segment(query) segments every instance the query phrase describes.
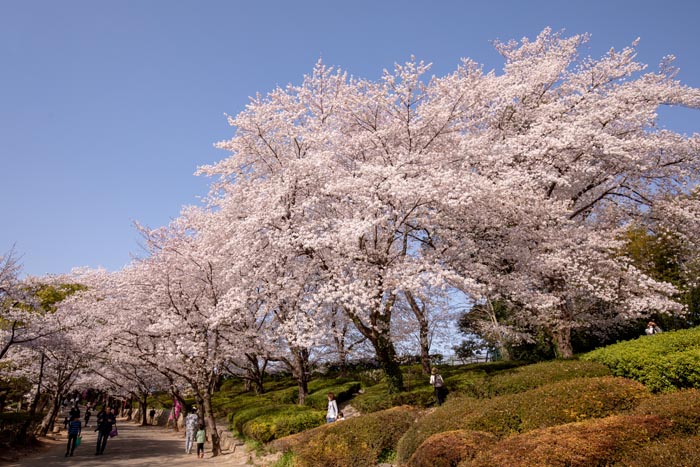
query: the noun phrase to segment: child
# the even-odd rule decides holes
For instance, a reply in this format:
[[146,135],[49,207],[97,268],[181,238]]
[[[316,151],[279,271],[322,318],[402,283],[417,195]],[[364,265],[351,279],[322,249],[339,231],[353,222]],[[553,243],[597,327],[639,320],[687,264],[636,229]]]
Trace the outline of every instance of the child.
[[200,459],[204,457],[204,449],[205,435],[205,427],[203,424],[199,424],[199,429],[196,434],[197,450],[197,455]]

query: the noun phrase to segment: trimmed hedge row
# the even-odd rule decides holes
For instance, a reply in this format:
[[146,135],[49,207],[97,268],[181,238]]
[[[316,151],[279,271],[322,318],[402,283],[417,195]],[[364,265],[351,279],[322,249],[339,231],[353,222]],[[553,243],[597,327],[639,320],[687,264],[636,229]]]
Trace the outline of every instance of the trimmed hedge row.
[[417,418],[415,409],[403,406],[322,426],[310,433],[303,433],[286,442],[287,447],[294,452],[294,467],[365,467],[376,465],[378,461],[393,451],[399,439]]
[[585,360],[598,362],[609,367],[614,375],[627,377],[638,381],[644,384],[653,392],[671,391],[676,389],[689,388],[700,388],[700,327],[670,332],[649,336],[643,336],[635,340],[623,342],[595,350],[581,357]]
[[609,377],[577,378],[544,386],[525,392],[496,397],[491,399],[460,398],[451,400],[416,422],[399,441],[397,451],[397,457],[400,464],[407,462],[422,443],[433,434],[455,430],[468,430],[488,432],[500,437],[544,427],[585,420],[591,418],[600,418],[632,409],[650,395],[644,386],[631,380]]
[[458,467],[498,467],[507,466],[530,467],[584,467],[610,465],[611,462],[622,458],[628,453],[633,453],[639,446],[663,435],[670,428],[671,422],[655,416],[641,416],[617,415],[601,419],[597,419],[540,429],[507,438],[491,446],[492,447],[479,453],[472,459],[464,459]]

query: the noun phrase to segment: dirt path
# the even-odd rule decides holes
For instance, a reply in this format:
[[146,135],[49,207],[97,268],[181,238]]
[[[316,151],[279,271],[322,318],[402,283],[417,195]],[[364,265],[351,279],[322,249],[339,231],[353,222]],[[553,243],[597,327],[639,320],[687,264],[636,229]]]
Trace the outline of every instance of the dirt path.
[[135,467],[165,466],[180,467],[203,464],[208,465],[223,465],[235,467],[250,467],[249,456],[241,446],[233,452],[211,458],[211,448],[205,445],[205,459],[196,459],[196,444],[191,455],[186,455],[184,448],[184,434],[152,426],[143,427],[120,420],[117,424],[119,432],[118,436],[109,440],[103,455],[95,457],[95,448],[97,435],[90,426],[82,432],[82,444],[76,449],[73,457],[65,457],[66,443],[66,435],[57,438],[64,441],[53,443],[41,450],[19,460],[4,465],[15,467],[45,467],[79,465],[83,467],[101,467],[112,466]]

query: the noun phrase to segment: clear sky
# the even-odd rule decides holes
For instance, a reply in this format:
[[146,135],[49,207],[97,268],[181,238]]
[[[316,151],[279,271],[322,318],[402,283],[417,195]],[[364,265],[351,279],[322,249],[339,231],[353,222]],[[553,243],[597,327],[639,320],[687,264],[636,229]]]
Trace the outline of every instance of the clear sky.
[[[196,204],[207,191],[209,180],[192,175],[196,167],[228,156],[212,144],[232,136],[224,115],[241,112],[250,94],[266,93],[278,85],[299,82],[319,58],[356,76],[377,79],[383,70],[412,56],[433,63],[433,72],[438,76],[452,71],[463,56],[500,70],[502,63],[489,41],[536,36],[546,25],[569,34],[591,33],[588,52],[597,58],[612,47],[619,50],[641,36],[638,58],[654,68],[665,54],[676,54],[682,82],[700,88],[700,3],[687,0],[592,1],[461,1],[355,0],[351,1],[67,0],[0,0],[0,254],[15,245],[27,274],[63,273],[79,266],[122,268],[140,248],[133,220],[155,228],[177,216],[182,205]],[[686,132],[700,132],[700,111],[674,109],[661,113],[663,125]]]

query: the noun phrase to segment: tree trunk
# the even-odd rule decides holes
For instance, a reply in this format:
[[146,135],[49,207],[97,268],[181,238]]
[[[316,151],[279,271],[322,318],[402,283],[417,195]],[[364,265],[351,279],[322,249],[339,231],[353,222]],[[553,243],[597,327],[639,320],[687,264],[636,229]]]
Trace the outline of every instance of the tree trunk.
[[57,391],[52,397],[48,412],[43,419],[38,431],[39,436],[46,436],[50,429],[53,428],[55,418],[58,414],[60,407],[60,395]]
[[211,404],[211,395],[208,390],[205,394],[202,394],[204,409],[204,418],[207,429],[209,433],[212,446],[212,456],[218,456],[221,452],[219,435],[217,430],[216,423]]
[[38,376],[38,380],[36,393],[32,400],[26,421],[22,425],[16,439],[20,444],[28,444],[27,434],[29,430],[29,428],[35,417],[41,396],[41,389],[45,359],[45,355],[42,351],[40,365],[40,371]]
[[388,333],[377,334],[375,339],[370,339],[374,347],[380,363],[385,373],[389,393],[395,393],[404,391],[403,377],[400,366],[397,361],[395,347]]
[[431,364],[429,352],[430,350],[429,329],[429,325],[425,303],[421,306],[410,291],[403,291],[409,305],[415,316],[419,326],[419,340],[421,364],[424,374],[429,375],[431,371]]
[[573,351],[571,343],[571,330],[569,326],[554,328],[551,332],[552,337],[555,344],[555,350],[557,358],[569,359],[573,357]]
[[139,400],[139,406],[141,414],[141,426],[147,426],[148,424],[147,414],[148,406],[148,392],[144,392],[141,396],[143,396]]
[[294,356],[293,370],[293,374],[297,381],[298,389],[298,405],[304,405],[306,398],[308,395],[308,385],[310,374],[309,360],[310,354],[309,349],[304,348],[291,349]]

